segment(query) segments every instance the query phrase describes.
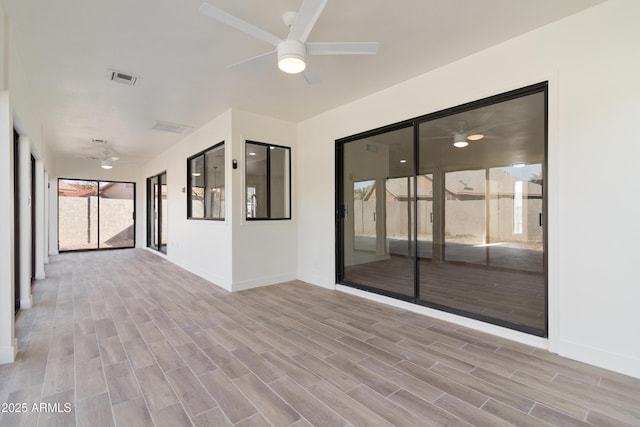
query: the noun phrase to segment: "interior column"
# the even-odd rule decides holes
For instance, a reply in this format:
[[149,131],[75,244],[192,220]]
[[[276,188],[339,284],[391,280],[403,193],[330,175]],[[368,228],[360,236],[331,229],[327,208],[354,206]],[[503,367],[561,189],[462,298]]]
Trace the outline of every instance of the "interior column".
[[36,160],[35,165],[35,200],[31,202],[36,203],[35,234],[36,232],[35,245],[35,278],[41,280],[45,278],[44,263],[44,244],[45,240],[44,227],[44,212],[45,208],[44,197],[44,189],[45,185],[44,178],[44,165],[42,160]]

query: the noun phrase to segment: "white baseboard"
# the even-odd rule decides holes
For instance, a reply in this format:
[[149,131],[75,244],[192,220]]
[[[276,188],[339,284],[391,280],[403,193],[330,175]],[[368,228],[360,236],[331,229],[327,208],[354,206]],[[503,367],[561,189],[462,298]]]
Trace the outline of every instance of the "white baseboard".
[[561,356],[606,369],[637,378],[640,378],[640,361],[639,359],[594,348],[575,343],[564,341],[559,341],[556,346],[557,353]]
[[32,301],[32,296],[30,293],[30,295],[23,297],[21,295],[20,304],[20,308],[22,309],[26,309],[31,308],[33,304]]
[[17,339],[14,339],[12,346],[0,347],[0,365],[2,364],[13,363],[17,354]]
[[408,302],[361,290],[338,284],[335,287],[336,290],[358,296],[367,299],[410,311],[430,317],[450,322],[458,325],[468,327],[486,333],[515,341],[524,344],[543,349],[548,349],[548,339],[531,335],[495,325],[437,310]]
[[245,290],[289,281],[297,280],[295,273],[289,273],[287,274],[277,275],[269,277],[263,277],[256,279],[246,281],[238,282],[234,282],[232,285],[232,290],[233,292]]

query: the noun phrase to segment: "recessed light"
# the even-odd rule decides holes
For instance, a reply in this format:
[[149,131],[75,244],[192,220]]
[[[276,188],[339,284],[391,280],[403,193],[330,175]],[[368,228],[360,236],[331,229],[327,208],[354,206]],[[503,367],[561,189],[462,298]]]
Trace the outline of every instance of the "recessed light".
[[516,162],[512,164],[512,167],[517,168],[522,168],[526,166],[527,165],[523,162]]
[[471,141],[475,141],[480,140],[484,138],[484,134],[483,134],[477,133],[479,134],[473,134],[468,136],[467,139]]
[[405,163],[408,161],[406,159],[402,159],[401,158],[400,163]]
[[197,177],[201,176],[201,173],[197,172],[195,172],[191,174],[193,175],[191,176]]
[[249,152],[250,157],[251,156],[255,156],[257,154],[254,152]]

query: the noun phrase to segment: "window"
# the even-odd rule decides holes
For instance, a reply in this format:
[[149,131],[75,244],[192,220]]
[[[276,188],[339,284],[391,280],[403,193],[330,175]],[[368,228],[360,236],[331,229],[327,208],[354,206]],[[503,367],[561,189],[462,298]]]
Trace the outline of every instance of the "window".
[[246,141],[245,150],[246,178],[246,218],[250,220],[257,219],[291,219],[290,176],[290,148],[250,141]]
[[189,219],[201,219],[224,220],[225,216],[225,156],[224,141],[191,157],[187,161],[188,186],[187,209],[187,215]]

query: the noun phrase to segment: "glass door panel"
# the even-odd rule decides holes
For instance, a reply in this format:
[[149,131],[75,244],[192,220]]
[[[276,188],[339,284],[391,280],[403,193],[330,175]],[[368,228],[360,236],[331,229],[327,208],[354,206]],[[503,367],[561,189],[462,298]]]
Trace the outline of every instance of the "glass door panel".
[[66,179],[58,179],[58,239],[60,251],[135,247],[135,183]]
[[58,179],[58,213],[59,251],[94,249],[98,249],[98,182],[77,180]]
[[114,248],[133,247],[135,230],[134,223],[134,184],[122,182],[100,182],[99,188],[100,192],[99,208],[100,234],[100,240],[99,244],[101,248]]
[[158,220],[159,216],[158,211],[158,177],[157,176],[149,178],[148,185],[148,232],[149,230],[148,246],[158,250],[159,248],[158,239],[159,235],[158,224]]
[[167,244],[167,198],[166,173],[164,173],[147,179],[147,246],[156,250],[166,253]]
[[418,176],[432,177],[433,191],[433,216],[419,214],[418,229],[431,225],[433,234],[431,258],[424,244],[419,245],[419,299],[422,304],[541,335],[546,334],[546,278],[544,266],[543,189],[543,167],[545,155],[545,93],[539,92],[424,122],[419,125],[419,150]]
[[159,182],[158,189],[158,198],[159,202],[158,213],[159,217],[158,226],[157,226],[160,231],[158,240],[159,242],[159,250],[164,253],[167,254],[168,230],[168,214],[167,193],[168,189],[167,184],[167,173],[159,174],[158,181]]
[[413,128],[404,128],[350,142],[344,144],[342,162],[344,166],[342,184],[343,199],[341,203],[345,214],[341,221],[342,234],[341,238],[342,252],[341,268],[343,280],[355,286],[405,298],[413,297],[415,292],[415,271],[413,214],[414,210],[413,143]]

